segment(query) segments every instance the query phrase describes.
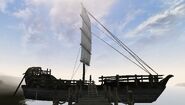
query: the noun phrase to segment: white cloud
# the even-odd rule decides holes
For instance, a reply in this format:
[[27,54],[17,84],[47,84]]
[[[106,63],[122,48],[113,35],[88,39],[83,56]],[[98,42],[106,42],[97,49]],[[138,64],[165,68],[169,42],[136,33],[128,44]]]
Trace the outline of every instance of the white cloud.
[[81,2],[83,1],[83,3],[87,9],[93,13],[96,17],[101,18],[108,14],[111,7],[114,4],[115,0],[87,0],[60,0],[25,0],[25,8],[21,9],[14,13],[14,16],[21,19],[23,24],[25,33],[24,38],[27,42],[36,43],[40,43],[38,39],[47,39],[51,40],[50,38],[46,38],[50,33],[50,37],[55,37],[56,40],[61,40],[66,39],[68,40],[74,38],[78,35],[79,29],[81,22],[80,16],[81,6]]
[[13,2],[15,0],[0,0],[0,12],[6,12],[6,9],[8,4]]
[[170,8],[164,11],[149,18],[145,21],[143,22],[131,32],[128,33],[129,36],[146,35],[143,33],[146,33],[152,35],[163,35],[168,32],[172,30],[175,25],[182,20],[185,16],[185,3],[184,1],[182,2],[177,1],[177,2],[173,4]]
[[121,33],[123,33],[123,31],[127,26],[128,24],[129,26],[129,23],[136,19],[138,15],[142,14],[144,11],[137,9],[139,10],[129,10],[131,11],[126,14],[125,18],[122,19],[124,20],[121,20],[118,24],[114,25],[119,28],[117,29],[118,31],[117,32],[122,35]]
[[24,20],[25,21],[30,19],[32,15],[32,13],[30,9],[28,8],[24,8],[26,9],[20,10],[19,11],[14,13],[14,15],[18,18],[20,18]]

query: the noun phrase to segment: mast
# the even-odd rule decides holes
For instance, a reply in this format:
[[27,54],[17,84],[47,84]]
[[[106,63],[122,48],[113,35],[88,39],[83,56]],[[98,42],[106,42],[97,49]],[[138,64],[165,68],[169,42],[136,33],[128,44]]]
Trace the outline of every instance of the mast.
[[83,75],[82,78],[84,84],[85,82],[85,64],[83,62]]
[[89,18],[87,10],[83,7],[83,4],[82,6],[81,16],[82,20],[82,27],[80,28],[81,32],[81,45],[80,43],[81,47],[81,58],[80,60],[83,64],[83,71],[82,78],[84,84],[85,82],[85,73],[86,65],[88,66],[90,65],[91,53],[91,42],[92,44],[91,37],[91,25],[90,18]]

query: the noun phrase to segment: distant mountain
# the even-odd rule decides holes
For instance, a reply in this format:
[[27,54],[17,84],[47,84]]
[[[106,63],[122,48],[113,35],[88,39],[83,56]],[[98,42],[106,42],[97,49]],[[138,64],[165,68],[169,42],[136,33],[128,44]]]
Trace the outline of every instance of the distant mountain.
[[13,96],[13,94],[17,87],[21,79],[22,78],[17,77],[2,75],[0,75],[0,105],[23,105],[22,102],[24,103],[24,99],[22,94],[22,90],[20,88],[17,94],[15,95],[17,96]]
[[185,83],[179,83],[177,84],[176,85],[176,86],[185,87]]
[[18,85],[20,80],[22,79],[18,77],[17,77],[2,75],[0,75],[0,94],[6,94],[4,93],[9,94],[11,94],[12,92],[12,95]]

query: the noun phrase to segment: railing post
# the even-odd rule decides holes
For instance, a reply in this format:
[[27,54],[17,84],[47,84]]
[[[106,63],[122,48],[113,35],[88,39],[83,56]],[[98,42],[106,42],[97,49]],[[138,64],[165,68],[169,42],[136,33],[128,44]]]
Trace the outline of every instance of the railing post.
[[116,85],[118,88],[119,84],[119,75],[116,75]]
[[92,81],[92,76],[90,74],[89,82],[90,80],[90,85]]
[[101,82],[102,86],[104,81],[103,80],[103,76],[101,76]]

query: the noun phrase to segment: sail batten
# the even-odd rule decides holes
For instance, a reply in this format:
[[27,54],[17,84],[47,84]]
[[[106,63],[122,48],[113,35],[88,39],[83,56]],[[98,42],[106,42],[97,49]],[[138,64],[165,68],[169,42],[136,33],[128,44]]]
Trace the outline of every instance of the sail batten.
[[80,28],[81,32],[81,45],[80,43],[81,47],[81,57],[80,61],[85,64],[89,66],[90,65],[91,55],[91,42],[92,44],[91,37],[91,25],[90,18],[89,18],[87,10],[82,6],[81,19],[82,17],[82,27]]

